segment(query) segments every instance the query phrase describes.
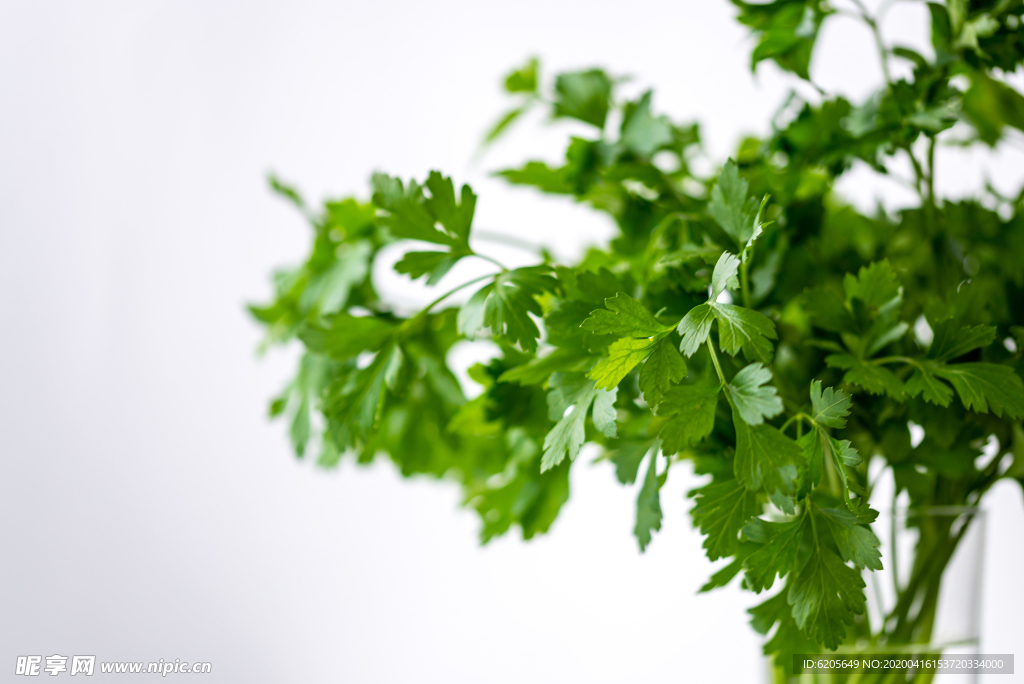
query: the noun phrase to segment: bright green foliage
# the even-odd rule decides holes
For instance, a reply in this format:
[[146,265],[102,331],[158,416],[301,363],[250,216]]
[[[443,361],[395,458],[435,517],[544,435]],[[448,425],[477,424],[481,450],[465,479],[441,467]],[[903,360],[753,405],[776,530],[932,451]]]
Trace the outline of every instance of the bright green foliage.
[[653,531],[657,531],[661,529],[662,514],[659,495],[660,483],[656,472],[657,450],[652,450],[651,456],[646,476],[639,494],[637,509],[635,532],[641,551],[644,551],[651,540]]
[[691,492],[696,503],[692,511],[694,523],[706,537],[704,545],[710,560],[731,556],[736,553],[739,545],[738,534],[744,526],[758,511],[756,495],[736,480],[731,479],[710,484]]
[[772,418],[783,412],[783,401],[778,397],[776,388],[767,384],[772,378],[772,372],[759,363],[753,363],[741,369],[725,387],[732,404],[745,423],[754,426],[763,424],[765,418]]
[[616,437],[615,413],[614,404],[617,390],[606,391],[595,388],[594,383],[574,375],[566,374],[553,376],[551,382],[552,389],[548,394],[549,418],[557,421],[544,440],[544,452],[541,464],[541,472],[560,464],[567,454],[571,461],[577,456],[585,440],[585,421],[589,410],[593,407],[592,416],[594,426],[606,436],[612,438]]
[[[419,181],[374,174],[367,202],[350,198],[311,207],[295,189],[272,177],[271,188],[304,214],[313,227],[313,247],[305,263],[273,274],[273,300],[249,311],[267,329],[262,348],[297,341],[305,348],[295,378],[271,404],[271,414],[285,416],[296,454],[316,453],[322,467],[389,457],[404,476],[427,475],[459,482],[466,506],[479,512],[483,542],[518,526],[524,538],[548,531],[569,495],[570,468],[588,442],[620,483],[636,490],[635,535],[642,551],[664,523],[659,492],[682,460],[711,480],[689,493],[708,557],[723,562],[701,591],[736,582],[754,592],[777,590],[749,612],[781,679],[792,672],[792,655],[869,643],[895,649],[929,637],[942,560],[916,566],[898,590],[901,612],[875,631],[865,616],[864,574],[892,567],[872,530],[878,504],[867,461],[878,463],[915,508],[973,505],[1001,478],[1024,482],[1024,458],[1014,452],[1024,441],[1024,191],[1008,197],[988,188],[977,197],[944,201],[933,192],[945,144],[997,146],[1010,129],[1024,130],[1024,99],[1003,76],[1024,64],[1024,2],[928,2],[934,57],[882,43],[881,17],[843,7],[879,38],[880,54],[850,57],[881,61],[885,78],[875,93],[858,103],[822,90],[813,103],[794,94],[764,139],[746,138],[717,172],[704,174],[690,166],[701,145],[699,126],[673,120],[657,109],[651,90],[629,98],[617,87],[622,80],[598,68],[546,76],[535,58],[508,75],[503,84],[513,103],[485,137],[490,145],[530,108],[545,108],[551,120],[575,119],[561,162],[530,161],[495,174],[510,183],[575,201],[610,218],[618,234],[576,263],[560,263],[542,245],[533,266],[509,270],[482,250],[488,235],[473,231],[477,194],[435,170]],[[771,59],[794,78],[810,79],[815,39],[837,10],[819,0],[734,1],[740,22],[752,32],[752,66]],[[428,307],[408,317],[377,292],[372,275],[381,249],[396,243],[410,247],[394,268],[432,288],[453,277],[451,267],[461,259],[485,259],[495,271],[475,281],[453,283]],[[919,201],[894,211],[858,212],[834,192],[835,182],[858,161],[887,179],[902,178]],[[493,341],[497,357],[467,371],[482,391],[469,401],[449,363],[453,344],[478,338]],[[949,530],[921,535],[919,555],[957,544]],[[475,284],[466,303],[456,307],[447,296]],[[982,462],[980,446],[994,437],[997,457]],[[912,447],[908,422],[923,427],[925,440]]]

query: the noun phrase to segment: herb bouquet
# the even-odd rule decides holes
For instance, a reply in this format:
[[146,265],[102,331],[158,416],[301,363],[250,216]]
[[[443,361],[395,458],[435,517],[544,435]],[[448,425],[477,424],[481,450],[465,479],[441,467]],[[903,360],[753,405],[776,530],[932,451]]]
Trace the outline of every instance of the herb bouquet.
[[[920,535],[907,582],[897,583],[895,605],[874,629],[867,617],[864,575],[884,569],[871,500],[878,473],[889,471],[912,509],[976,505],[999,478],[1024,479],[1024,358],[1024,192],[1007,198],[990,187],[976,198],[951,203],[935,197],[936,146],[994,145],[1024,129],[1024,98],[1003,79],[1024,61],[1023,0],[956,0],[929,4],[933,55],[882,43],[879,20],[855,0],[845,9],[817,0],[782,0],[756,5],[735,0],[739,19],[754,35],[752,66],[769,59],[805,82],[818,29],[834,14],[854,14],[873,31],[886,80],[872,97],[858,104],[824,93],[814,102],[792,99],[765,139],[747,138],[712,178],[692,171],[700,129],[654,112],[650,91],[631,101],[616,97],[616,79],[597,69],[559,74],[544,84],[536,60],[508,75],[504,86],[517,103],[487,135],[493,141],[531,107],[590,124],[592,136],[571,138],[561,166],[534,161],[497,173],[510,183],[572,198],[613,218],[620,232],[603,249],[591,249],[578,264],[559,263],[544,251],[530,267],[509,269],[475,250],[473,189],[435,171],[421,182],[374,174],[370,200],[348,198],[309,208],[296,191],[274,179],[273,187],[304,211],[315,231],[312,252],[304,265],[274,274],[275,299],[250,311],[266,328],[266,345],[298,339],[305,348],[296,377],[270,406],[272,415],[286,415],[297,455],[315,447],[320,466],[389,457],[404,474],[456,477],[481,520],[483,542],[518,526],[525,539],[547,531],[569,496],[569,470],[586,441],[599,445],[623,485],[639,480],[635,533],[642,550],[662,524],[658,491],[677,462],[688,461],[711,481],[692,492],[692,516],[710,560],[729,559],[704,587],[707,591],[735,580],[765,599],[749,611],[782,680],[792,673],[792,654],[847,648],[889,648],[930,641],[943,571],[964,532],[945,525]],[[460,259],[492,260],[494,274],[450,288],[417,314],[404,317],[374,289],[372,263],[382,247],[405,239],[431,246],[406,253],[394,269],[433,288]],[[883,176],[912,187],[920,202],[899,212],[862,214],[833,193],[833,184],[859,160]],[[468,401],[446,360],[453,343],[484,337],[500,345],[500,356],[469,371],[484,393]],[[889,65],[898,59],[912,67],[912,77],[894,79]],[[446,304],[451,293],[476,287],[460,308]],[[922,426],[925,440],[913,447],[908,422]],[[986,442],[997,446],[995,458],[975,462]],[[893,167],[909,160],[913,178],[899,178]],[[622,126],[606,126],[614,109]]]

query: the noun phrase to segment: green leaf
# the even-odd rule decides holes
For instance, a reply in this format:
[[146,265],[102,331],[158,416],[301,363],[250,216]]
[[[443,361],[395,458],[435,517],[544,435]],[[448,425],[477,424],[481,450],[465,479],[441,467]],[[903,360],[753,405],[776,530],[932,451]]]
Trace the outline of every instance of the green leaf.
[[641,303],[624,293],[620,292],[613,297],[605,299],[606,309],[599,309],[592,312],[590,317],[584,320],[581,327],[591,333],[614,335],[621,337],[634,337],[645,338],[654,336],[671,330],[673,326],[667,326],[658,322]]
[[737,290],[740,286],[737,274],[740,264],[740,259],[735,255],[728,252],[723,252],[719,258],[715,266],[712,277],[712,288],[709,302],[713,303],[716,302],[720,294],[727,289]]
[[726,587],[742,569],[744,558],[736,558],[735,560],[713,574],[709,579],[698,591],[698,593],[705,593],[717,588]]
[[327,357],[312,353],[305,353],[300,361],[298,373],[282,394],[271,406],[271,415],[276,416],[285,413],[290,419],[289,435],[295,452],[298,457],[303,457],[312,432],[312,417],[314,412],[320,408],[321,395],[329,380],[332,365]]
[[847,466],[856,466],[862,463],[862,459],[849,440],[838,440],[832,436],[824,435],[824,445],[828,451],[843,488],[843,495],[844,501],[848,507],[854,507],[853,503],[849,496],[849,476]]
[[995,339],[996,333],[996,328],[992,326],[981,325],[973,326],[961,326],[952,319],[948,319],[938,322],[930,322],[933,333],[933,338],[926,357],[940,362],[956,358],[976,349],[989,346]]
[[[411,180],[406,188],[399,179],[376,173],[372,179],[374,191],[373,202],[389,213],[381,219],[395,238],[413,239],[451,246],[461,246],[467,253],[469,234],[475,210],[476,196],[468,185],[462,185],[460,198],[457,202],[452,180],[436,171],[431,171],[423,188]],[[436,229],[439,223],[445,231]],[[429,196],[423,192],[424,188],[429,192]]]
[[722,228],[727,233],[734,239],[741,250],[754,234],[754,221],[758,207],[755,199],[748,197],[749,182],[740,176],[737,165],[730,159],[724,164],[711,194],[707,207],[708,212]]
[[770,340],[776,339],[775,325],[772,321],[758,312],[731,304],[710,304],[719,324],[719,342],[722,350],[734,356],[741,350],[749,360],[770,364],[772,359],[774,349]]
[[575,118],[600,128],[604,127],[612,91],[612,82],[602,70],[593,69],[586,71],[564,73],[557,76],[555,86],[554,116]]
[[504,83],[505,90],[510,93],[535,93],[537,89],[537,75],[539,68],[539,63],[537,57],[531,57],[524,66],[509,73],[506,77]]
[[911,397],[921,394],[926,401],[944,407],[948,406],[953,396],[953,391],[948,385],[937,378],[934,374],[932,366],[920,365],[904,385],[905,392]]
[[715,312],[710,304],[704,303],[690,309],[680,322],[677,329],[681,337],[680,351],[688,357],[692,356],[701,345],[707,340],[711,326],[715,319]]
[[807,493],[820,482],[823,474],[824,446],[827,436],[820,430],[813,426],[809,431],[796,440],[804,455],[807,468],[805,472],[800,493]]
[[744,564],[746,581],[749,588],[756,593],[772,587],[776,576],[782,578],[794,570],[804,528],[805,516],[789,522],[770,522],[758,519],[754,519],[743,528],[743,537],[760,545],[757,549],[748,556]]
[[429,274],[427,285],[434,285],[465,255],[456,252],[440,251],[412,251],[407,253],[394,265],[394,270],[399,273],[407,274],[414,280]]
[[408,187],[404,186],[401,180],[376,172],[372,178],[374,188],[373,201],[376,205],[387,211],[387,215],[379,219],[395,238],[420,240],[450,246],[454,245],[456,241],[450,236],[435,227],[437,220],[425,204],[425,197],[421,187],[414,181],[410,181]]
[[792,72],[806,80],[810,79],[808,71],[813,47],[822,21],[829,12],[827,5],[817,0],[777,0],[765,3],[751,3],[740,0],[733,0],[733,4],[740,8],[739,22],[749,27],[758,39],[758,43],[751,55],[751,70],[763,60],[771,59],[784,69]]
[[853,624],[854,616],[863,614],[865,605],[864,584],[859,572],[846,565],[838,555],[819,544],[799,573],[789,581],[788,601],[791,606],[794,620],[813,639],[834,651],[846,636],[846,626]]
[[654,340],[643,338],[632,338],[626,337],[618,340],[611,345],[608,350],[608,356],[604,358],[588,373],[588,377],[594,380],[598,389],[611,389],[617,386],[632,369],[651,354],[659,346],[660,340]]
[[788,590],[784,588],[776,595],[755,607],[748,609],[752,617],[751,622],[752,629],[765,636],[778,623],[777,628],[763,648],[763,652],[767,655],[775,654],[774,663],[775,667],[791,677],[794,673],[793,664],[795,654],[818,652],[820,645],[811,641],[797,625],[792,616],[792,610],[787,601]]
[[516,185],[526,185],[536,187],[542,192],[556,194],[573,194],[575,188],[568,180],[564,169],[560,168],[554,169],[542,162],[533,161],[526,163],[521,169],[506,169],[495,174],[502,177],[510,183]]
[[645,455],[651,450],[653,444],[650,440],[642,442],[622,442],[618,448],[608,453],[608,457],[616,465],[616,477],[621,484],[630,484],[634,483],[640,465]]
[[805,291],[803,297],[804,307],[815,326],[833,332],[847,332],[855,329],[855,323],[853,317],[846,308],[842,299],[830,289],[822,288],[814,288]]
[[658,450],[652,449],[647,473],[637,499],[637,514],[634,532],[639,544],[642,553],[650,543],[653,531],[659,531],[661,527],[662,513],[660,505],[659,489],[660,487],[656,469]]
[[951,383],[958,393],[965,408],[981,413],[989,411],[1000,417],[1004,412],[1009,418],[1016,419],[1024,418],[1024,384],[1011,367],[999,364],[981,363],[963,363],[950,366],[935,367],[935,374]]
[[267,178],[269,184],[272,190],[289,201],[302,211],[306,208],[305,202],[300,193],[292,186],[281,181],[275,174],[271,173]]
[[904,387],[902,381],[894,374],[882,366],[864,362],[848,354],[842,353],[828,355],[825,360],[829,367],[848,369],[843,378],[843,382],[858,385],[872,394],[886,394],[900,402],[904,395]]
[[772,426],[765,424],[750,426],[734,411],[733,420],[736,431],[736,451],[734,461],[734,471],[737,479],[753,492],[762,489],[771,496],[782,497],[790,496],[795,490],[795,483],[799,474],[798,467],[803,457],[802,451],[796,443]]
[[367,241],[361,240],[356,242],[339,245],[335,251],[335,261],[322,272],[311,277],[299,299],[300,308],[323,315],[328,315],[338,312],[345,307],[352,289],[364,281],[369,273],[369,264],[372,248]]
[[811,512],[826,522],[844,560],[853,563],[856,567],[874,570],[882,570],[880,547],[880,541],[868,526],[858,524],[857,516],[845,509],[833,508],[815,509]]
[[639,378],[639,386],[645,402],[652,407],[657,406],[672,386],[682,380],[687,374],[687,367],[683,358],[667,336],[659,342],[642,367]]
[[550,275],[550,268],[546,266],[537,266],[516,269],[499,274],[490,285],[484,287],[472,296],[459,312],[459,330],[468,337],[474,338],[482,335],[486,328],[495,336],[502,336],[511,344],[518,344],[523,350],[531,353],[535,351],[540,333],[529,313],[539,317],[544,313],[536,297],[543,292],[555,290],[558,282]]
[[772,378],[772,372],[759,363],[752,363],[740,370],[726,386],[726,390],[736,410],[745,423],[753,426],[761,425],[765,418],[771,418],[782,413],[784,407],[775,387],[766,385]]
[[653,92],[649,90],[635,103],[631,103],[627,106],[622,126],[620,143],[633,153],[641,157],[649,157],[657,150],[672,143],[674,139],[671,122],[664,116],[654,117],[649,110]]
[[1008,126],[1024,131],[1024,96],[1012,88],[990,77],[981,71],[971,71],[971,86],[962,98],[962,111],[975,127],[981,140],[992,147],[1002,138],[1003,129]]
[[697,384],[676,386],[668,390],[657,408],[657,415],[672,417],[662,428],[659,435],[663,442],[662,447],[665,454],[676,453],[696,444],[711,432],[714,426],[715,411],[721,386],[717,385]]
[[424,203],[433,216],[460,244],[467,245],[472,222],[475,211],[476,196],[468,185],[463,185],[458,203],[457,204],[452,178],[442,176],[438,171],[431,171],[425,185],[432,195]]
[[[402,352],[396,344],[390,343],[379,351],[371,364],[358,372],[336,393],[329,393],[324,408],[324,413],[332,423],[340,426],[352,437],[363,438],[367,437],[379,419],[386,395],[385,388],[397,374],[401,367],[403,358]],[[341,440],[340,447],[351,445],[350,439]]]
[[736,553],[739,543],[739,533],[749,519],[757,513],[758,508],[756,495],[736,480],[731,479],[723,482],[711,483],[689,493],[695,499],[695,505],[691,512],[694,523],[706,537],[703,546],[710,560],[731,556]]
[[521,115],[527,111],[527,106],[519,106],[511,109],[500,117],[492,126],[485,135],[484,140],[484,144],[491,143],[502,135]]
[[840,389],[826,388],[823,391],[821,381],[813,380],[810,386],[810,395],[812,406],[813,420],[820,425],[835,428],[844,428],[847,422],[846,418],[849,414],[852,401],[851,397]]
[[299,337],[310,351],[327,354],[338,360],[344,360],[354,357],[364,351],[377,351],[393,335],[396,329],[394,325],[382,319],[370,316],[358,317],[345,313],[338,313],[327,318],[320,324],[309,324],[299,332]]
[[535,385],[545,383],[553,373],[560,373],[584,370],[591,357],[577,350],[569,349],[556,349],[543,357],[535,357],[524,364],[507,370],[498,378],[499,382],[515,382],[525,385]]
[[585,440],[585,421],[588,412],[593,404],[593,420],[596,427],[609,437],[615,437],[615,416],[614,405],[616,390],[606,391],[598,390],[592,382],[580,376],[567,374],[554,376],[551,381],[552,389],[548,395],[549,417],[557,422],[546,436],[540,471],[546,471],[562,462],[567,455],[571,461],[577,456]]
[[887,260],[882,260],[861,268],[856,277],[848,273],[844,279],[844,289],[849,300],[858,299],[868,306],[875,307],[880,307],[889,302],[899,294],[900,283],[895,272]]

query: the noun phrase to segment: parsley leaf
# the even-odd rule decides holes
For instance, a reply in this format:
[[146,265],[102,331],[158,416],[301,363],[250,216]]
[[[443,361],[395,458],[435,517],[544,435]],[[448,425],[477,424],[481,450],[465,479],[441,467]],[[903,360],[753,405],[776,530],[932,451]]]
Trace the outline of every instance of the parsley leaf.
[[852,624],[855,615],[863,614],[866,602],[863,591],[865,585],[859,572],[846,565],[839,556],[822,544],[819,537],[816,548],[798,574],[790,580],[787,600],[792,607],[793,617],[797,625],[811,637],[829,649],[836,649],[845,637],[847,626]]
[[604,358],[588,373],[588,377],[594,380],[598,389],[613,389],[637,365],[651,354],[659,346],[660,340],[653,340],[642,338],[626,338],[617,339],[608,349],[608,356]]
[[772,587],[776,576],[782,578],[794,570],[801,541],[806,517],[802,515],[799,519],[787,522],[772,522],[756,519],[749,522],[743,529],[743,538],[760,545],[757,549],[748,556],[744,563],[745,574],[747,585],[756,593]]
[[758,207],[756,200],[748,196],[749,183],[739,173],[737,165],[730,159],[724,164],[718,177],[718,181],[712,190],[707,210],[725,232],[735,240],[741,250],[752,237],[755,229],[754,222]]
[[736,553],[739,542],[739,532],[744,526],[758,511],[756,495],[735,479],[731,479],[723,482],[714,482],[692,491],[689,495],[695,499],[695,505],[691,512],[694,523],[706,537],[703,545],[710,560],[731,556]]
[[680,382],[687,374],[687,368],[686,363],[671,341],[666,337],[659,342],[642,367],[639,377],[639,387],[648,406],[657,406],[662,400],[673,384]]
[[586,71],[582,71],[560,74],[555,81],[556,98],[554,104],[554,116],[575,118],[600,128],[604,127],[612,91],[612,81],[602,70],[593,69]]
[[810,386],[810,395],[812,406],[812,419],[820,425],[836,428],[844,428],[846,424],[846,418],[849,414],[852,400],[842,389],[825,388],[823,391],[821,381],[813,380]]
[[541,463],[541,472],[546,471],[562,462],[567,455],[571,461],[577,456],[585,440],[585,422],[587,414],[593,404],[593,420],[595,427],[608,437],[616,437],[616,432],[614,403],[617,390],[606,391],[597,389],[593,382],[572,374],[556,374],[551,381],[552,389],[548,395],[549,417],[557,422],[544,439],[544,450]]
[[614,296],[605,300],[606,309],[599,309],[592,312],[589,318],[583,321],[581,327],[591,333],[598,334],[616,335],[622,337],[650,337],[672,330],[672,326],[666,326],[658,322],[641,303],[624,293],[620,292]]
[[642,553],[650,543],[653,531],[661,530],[662,513],[660,505],[659,491],[660,485],[656,470],[658,450],[652,449],[647,473],[637,499],[637,514],[634,532],[639,544]]
[[[734,469],[737,480],[753,491],[764,489],[768,494],[781,500],[793,493],[799,472],[798,467],[803,455],[801,449],[796,443],[774,427],[766,424],[750,426],[734,411],[734,425],[736,429],[736,451],[734,461]],[[792,510],[791,499],[787,509]]]
[[752,426],[761,425],[765,418],[771,418],[782,413],[784,407],[775,387],[766,385],[772,378],[772,372],[759,363],[752,363],[740,370],[726,388],[732,402],[743,421]]
[[981,413],[989,411],[1000,417],[1004,412],[1010,418],[1019,419],[1024,417],[1024,384],[1011,367],[999,364],[981,363],[963,363],[950,366],[936,367],[933,373],[950,382],[956,390],[965,408]]
[[663,440],[662,448],[666,454],[676,453],[696,444],[711,432],[714,426],[715,411],[721,386],[717,385],[697,384],[676,386],[667,391],[662,401],[657,408],[658,416],[672,416],[662,428],[658,436]]
[[519,344],[524,351],[535,352],[540,333],[529,313],[540,317],[543,311],[536,297],[543,292],[554,290],[558,282],[550,275],[550,268],[546,266],[537,266],[516,269],[498,274],[492,283],[480,289],[463,306],[459,314],[459,330],[468,337],[473,338],[481,336],[486,328],[494,335],[503,337],[511,344]]

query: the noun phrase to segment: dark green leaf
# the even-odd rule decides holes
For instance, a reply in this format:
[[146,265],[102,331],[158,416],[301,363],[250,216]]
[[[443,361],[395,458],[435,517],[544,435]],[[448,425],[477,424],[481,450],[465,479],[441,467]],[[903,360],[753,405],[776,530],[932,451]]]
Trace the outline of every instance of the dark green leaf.
[[798,467],[803,457],[802,451],[798,445],[774,427],[766,424],[750,426],[734,411],[733,419],[737,437],[734,469],[737,480],[753,491],[764,489],[769,495],[788,496],[793,493],[799,472]]
[[708,484],[690,493],[695,500],[695,505],[691,512],[694,523],[706,537],[703,546],[706,550],[709,559],[713,560],[735,554],[739,544],[739,533],[749,519],[757,513],[758,509],[756,495],[736,480],[728,480],[724,482]]
[[989,411],[1000,417],[1004,412],[1009,418],[1018,419],[1024,417],[1024,384],[1011,367],[999,364],[981,363],[964,363],[950,366],[936,367],[935,374],[951,383],[958,393],[965,408],[981,413]]
[[734,356],[741,350],[749,360],[770,364],[772,359],[774,349],[770,340],[776,339],[775,325],[772,321],[758,312],[731,304],[710,304],[719,325],[719,343],[724,351]]
[[660,507],[659,484],[656,468],[658,450],[653,449],[645,479],[638,495],[636,523],[634,531],[642,553],[651,541],[653,531],[657,531],[661,529],[662,512]]
[[667,391],[664,398],[657,408],[658,415],[672,417],[663,427],[659,435],[663,442],[663,449],[666,454],[676,453],[696,444],[711,432],[714,426],[715,409],[721,386],[715,385],[698,384],[677,386]]
[[818,546],[798,574],[789,581],[788,601],[792,608],[794,620],[809,636],[830,649],[836,649],[846,636],[846,626],[853,624],[855,615],[863,614],[865,605],[864,584],[859,572],[844,564],[841,558],[826,547]]
[[813,420],[819,424],[827,427],[840,428],[845,427],[852,403],[851,397],[840,389],[826,388],[823,391],[821,381],[813,380],[810,386],[810,395],[812,406]]
[[782,578],[794,570],[803,532],[805,517],[788,522],[770,522],[755,518],[743,528],[743,537],[760,545],[758,549],[750,554],[744,564],[747,585],[756,593],[771,588],[776,576]]

